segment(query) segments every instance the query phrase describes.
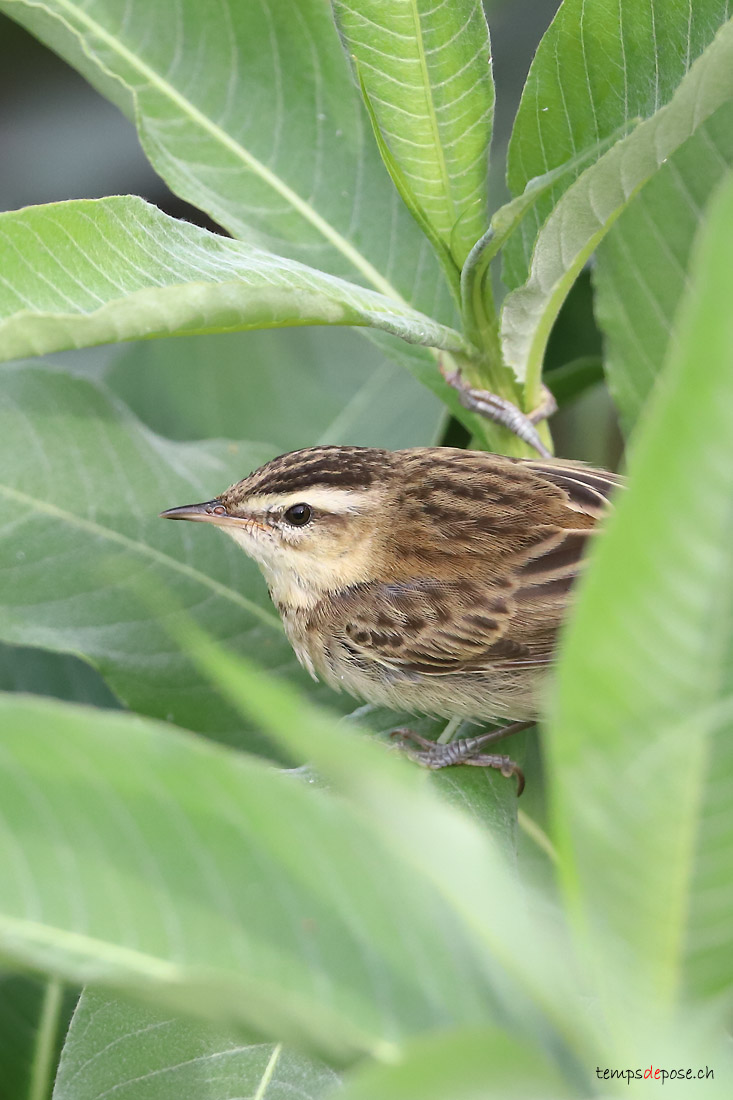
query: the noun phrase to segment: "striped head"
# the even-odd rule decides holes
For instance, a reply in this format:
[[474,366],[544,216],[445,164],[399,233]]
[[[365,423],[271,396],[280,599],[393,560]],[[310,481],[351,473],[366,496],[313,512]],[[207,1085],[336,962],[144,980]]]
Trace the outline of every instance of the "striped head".
[[292,607],[310,607],[326,593],[374,578],[384,520],[380,506],[385,503],[393,479],[394,453],[370,448],[323,445],[285,454],[264,465],[211,501],[171,509],[161,514],[165,518],[203,521],[221,527],[261,566],[275,603]]

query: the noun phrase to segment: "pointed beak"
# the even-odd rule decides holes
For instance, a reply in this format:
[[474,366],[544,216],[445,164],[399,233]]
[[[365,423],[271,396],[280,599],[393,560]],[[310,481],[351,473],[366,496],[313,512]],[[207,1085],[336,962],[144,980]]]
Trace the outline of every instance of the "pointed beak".
[[268,527],[250,515],[230,515],[219,497],[210,501],[172,508],[159,513],[159,518],[164,518],[176,520],[184,520],[203,521],[217,526],[230,528],[235,527],[251,532],[258,531],[269,533]]
[[236,517],[229,516],[225,507],[218,498],[207,502],[176,507],[167,510],[160,513],[160,518],[166,518],[174,520],[184,520],[203,521],[223,526],[242,522]]

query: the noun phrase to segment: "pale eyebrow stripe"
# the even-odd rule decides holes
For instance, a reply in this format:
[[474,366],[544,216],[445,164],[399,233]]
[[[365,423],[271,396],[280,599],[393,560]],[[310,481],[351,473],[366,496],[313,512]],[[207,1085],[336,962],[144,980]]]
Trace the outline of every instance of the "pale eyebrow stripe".
[[291,493],[255,494],[250,499],[250,504],[253,509],[266,511],[271,508],[286,509],[294,504],[305,503],[314,508],[328,512],[349,514],[357,511],[369,500],[369,495],[362,492],[344,489],[315,488],[309,489],[302,489]]

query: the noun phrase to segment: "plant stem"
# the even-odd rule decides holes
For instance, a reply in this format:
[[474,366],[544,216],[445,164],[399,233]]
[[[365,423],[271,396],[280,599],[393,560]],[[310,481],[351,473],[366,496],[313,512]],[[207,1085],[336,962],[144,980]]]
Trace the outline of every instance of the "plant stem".
[[55,1052],[63,995],[63,984],[56,979],[48,981],[44,994],[33,1057],[28,1095],[28,1100],[50,1100],[51,1088],[55,1073]]
[[[496,236],[494,229],[490,227],[469,253],[461,273],[461,310],[465,335],[478,350],[475,356],[453,356],[463,378],[474,388],[486,390],[513,403],[521,410],[525,411],[526,390],[504,362],[499,331],[499,325],[488,275],[490,261],[496,254],[504,238]],[[535,457],[536,453],[533,448],[502,426],[477,418],[477,435],[488,448],[513,457]],[[551,447],[551,439],[547,425],[543,424],[539,429],[541,437],[546,446]]]

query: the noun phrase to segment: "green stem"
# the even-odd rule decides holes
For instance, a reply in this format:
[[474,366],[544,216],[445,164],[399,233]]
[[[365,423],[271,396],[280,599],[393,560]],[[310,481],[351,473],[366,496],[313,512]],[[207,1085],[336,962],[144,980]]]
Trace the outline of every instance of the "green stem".
[[[462,321],[465,335],[477,350],[476,356],[452,356],[462,376],[473,388],[487,390],[521,407],[522,393],[513,373],[503,362],[497,314],[487,277],[490,259],[496,252],[497,243],[492,228],[471,249],[462,270],[460,285]],[[534,452],[508,430],[481,417],[475,417],[474,430],[482,446],[496,452],[518,457],[528,456]]]
[[[494,252],[492,248],[494,233],[491,227],[472,248],[461,271],[460,284],[461,309],[465,334],[480,351],[485,362],[485,371],[478,370],[473,372],[477,378],[476,384],[487,388],[498,380],[491,377],[495,372],[491,368],[503,363],[496,312],[490,286],[485,285],[489,261]],[[494,388],[493,391],[502,396],[509,396]],[[474,379],[468,374],[468,380],[474,384]]]
[[55,1053],[63,999],[63,984],[55,979],[47,982],[43,999],[32,1063],[28,1100],[49,1100],[55,1073]]
[[[506,228],[498,232],[492,225],[472,249],[461,272],[461,308],[464,333],[479,352],[475,357],[461,356],[453,357],[463,376],[472,387],[488,391],[509,401],[525,412],[527,391],[504,361],[499,330],[499,324],[488,274],[490,263],[510,233]],[[506,429],[489,421],[477,418],[476,433],[487,448],[514,457],[536,457],[535,450]],[[553,448],[548,426],[542,423],[539,427],[540,436],[548,449]]]
[[464,718],[455,716],[448,721],[448,722],[440,735],[436,740],[436,744],[445,744],[451,741],[461,725]]

